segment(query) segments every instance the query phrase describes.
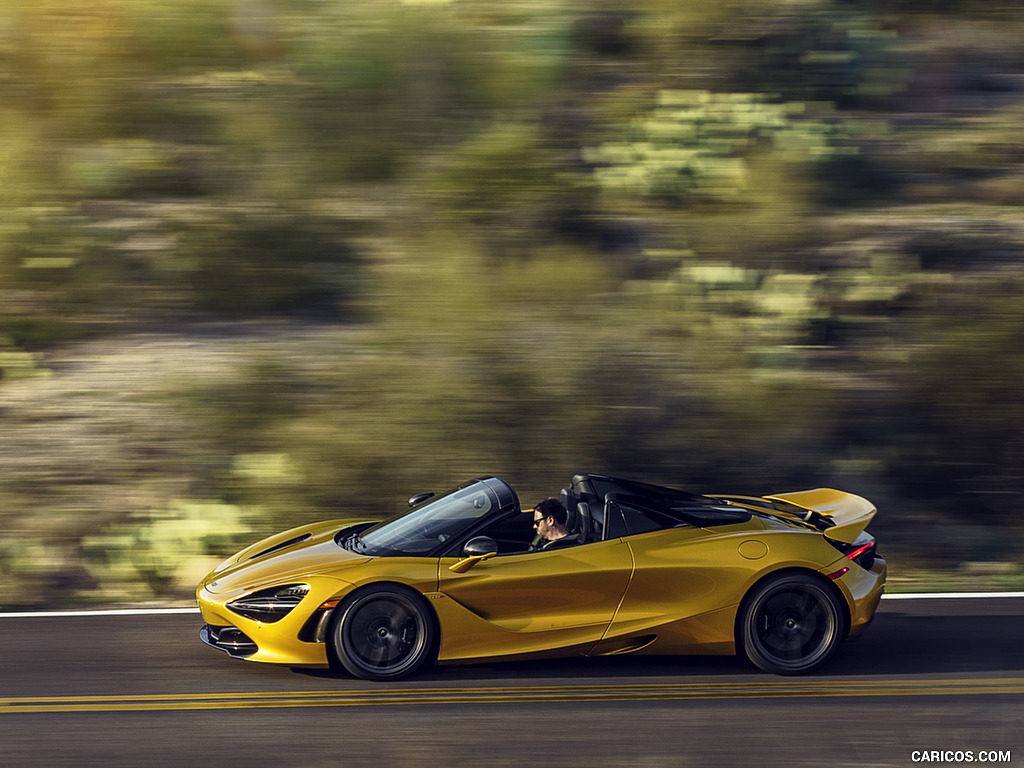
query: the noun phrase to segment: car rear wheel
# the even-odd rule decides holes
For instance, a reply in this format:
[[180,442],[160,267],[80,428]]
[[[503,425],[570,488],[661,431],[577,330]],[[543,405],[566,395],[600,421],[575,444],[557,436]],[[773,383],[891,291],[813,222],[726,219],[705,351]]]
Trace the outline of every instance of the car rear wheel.
[[352,595],[339,606],[339,615],[334,625],[331,637],[336,658],[346,670],[356,677],[379,681],[396,680],[412,674],[424,665],[434,653],[436,631],[427,607],[419,596],[400,587],[372,587]]
[[843,622],[840,608],[829,586],[810,574],[790,573],[771,578],[755,587],[745,600],[741,611],[738,637],[742,649],[751,662],[763,670],[781,675],[794,675],[806,673],[823,663],[835,650],[842,637]]

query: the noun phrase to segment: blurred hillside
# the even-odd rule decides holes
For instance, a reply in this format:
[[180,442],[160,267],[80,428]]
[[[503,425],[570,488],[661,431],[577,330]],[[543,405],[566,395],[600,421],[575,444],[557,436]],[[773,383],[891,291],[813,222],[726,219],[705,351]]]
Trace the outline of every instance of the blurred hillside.
[[829,485],[864,494],[880,507],[874,530],[899,582],[925,570],[970,589],[1024,583],[1024,523],[1017,509],[1024,492],[1024,306],[1018,298],[1024,279],[1024,11],[1009,3],[827,0],[619,3],[564,0],[97,0],[80,9],[56,0],[11,0],[0,7],[0,568],[9,589],[0,606],[178,597],[221,556],[267,532],[317,518],[387,514],[414,491],[443,489],[478,474],[497,473],[518,487],[526,504],[554,493],[578,470],[619,474],[706,491],[765,492]]

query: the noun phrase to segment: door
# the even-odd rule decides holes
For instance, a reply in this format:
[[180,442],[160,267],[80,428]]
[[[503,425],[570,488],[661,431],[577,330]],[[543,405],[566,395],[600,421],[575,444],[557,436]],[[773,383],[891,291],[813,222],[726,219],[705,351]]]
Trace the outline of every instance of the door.
[[441,618],[442,632],[441,660],[465,659],[541,652],[547,650],[580,647],[582,652],[601,639],[612,620],[628,585],[633,565],[629,548],[622,540],[616,539],[547,550],[495,556],[460,574],[448,570],[459,558],[441,558],[438,595],[433,604]]

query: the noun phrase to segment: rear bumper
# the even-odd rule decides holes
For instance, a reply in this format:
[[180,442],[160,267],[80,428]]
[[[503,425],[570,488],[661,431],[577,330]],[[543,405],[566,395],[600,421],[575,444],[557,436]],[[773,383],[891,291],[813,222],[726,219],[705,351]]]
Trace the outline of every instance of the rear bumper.
[[887,573],[887,564],[885,560],[876,556],[870,572],[860,569],[860,573],[851,578],[852,573],[842,577],[843,586],[849,592],[848,596],[850,607],[850,627],[848,635],[851,639],[859,636],[873,620],[883,594]]

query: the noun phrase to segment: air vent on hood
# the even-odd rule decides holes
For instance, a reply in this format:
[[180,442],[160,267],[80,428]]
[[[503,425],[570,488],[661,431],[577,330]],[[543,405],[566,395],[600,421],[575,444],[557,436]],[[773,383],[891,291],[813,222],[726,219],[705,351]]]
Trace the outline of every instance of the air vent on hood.
[[284,549],[307,540],[311,537],[311,533],[306,533],[275,545],[252,556],[250,559],[254,560],[267,555]]

